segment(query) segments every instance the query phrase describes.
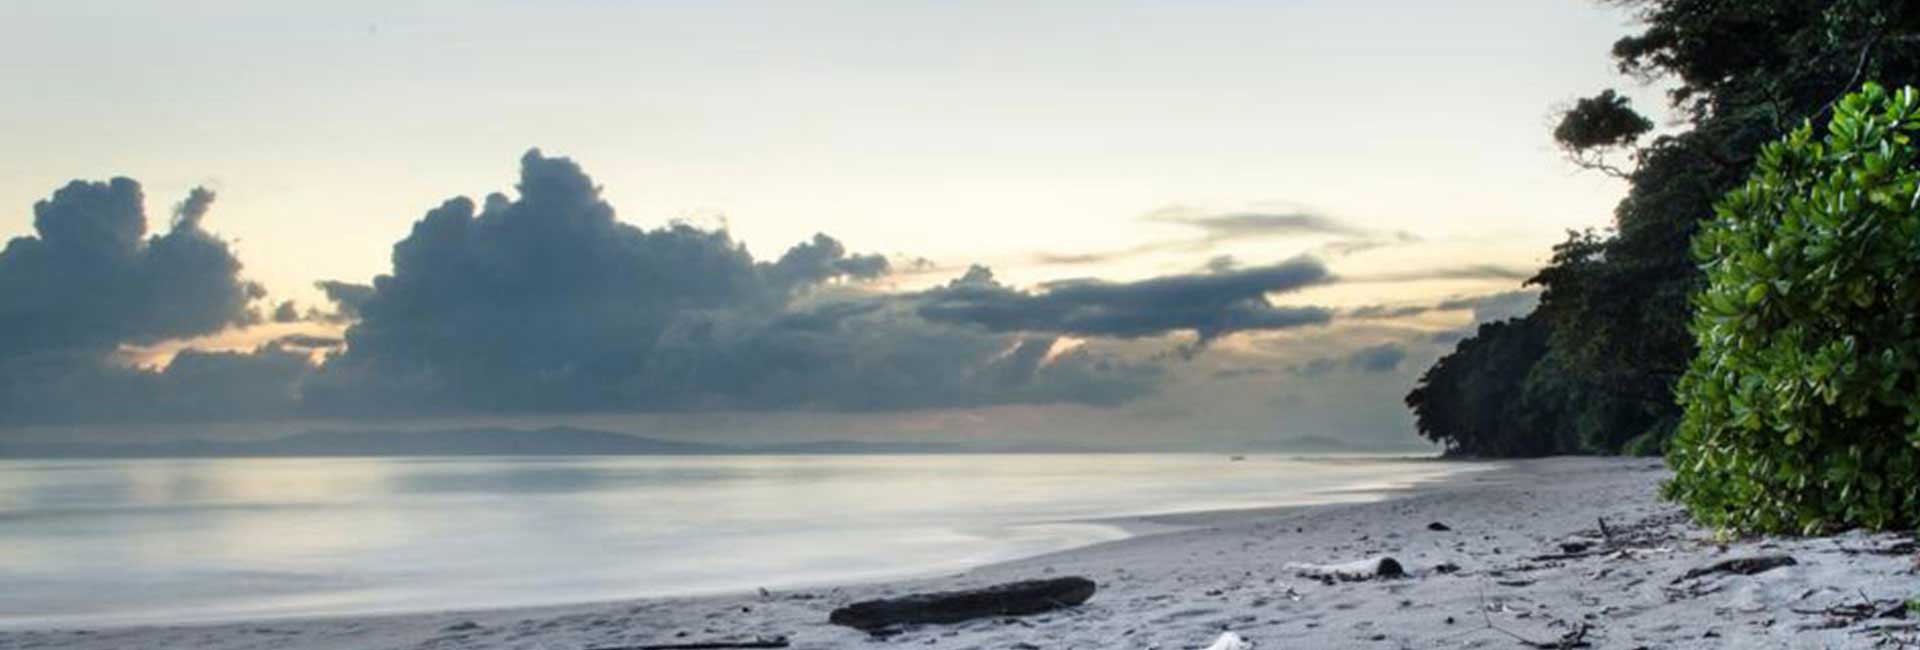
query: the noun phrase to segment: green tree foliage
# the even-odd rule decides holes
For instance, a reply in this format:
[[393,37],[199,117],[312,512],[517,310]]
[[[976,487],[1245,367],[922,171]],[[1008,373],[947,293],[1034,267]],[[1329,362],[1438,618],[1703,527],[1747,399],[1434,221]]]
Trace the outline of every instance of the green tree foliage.
[[[1627,197],[1617,206],[1609,233],[1577,232],[1555,248],[1551,263],[1528,283],[1543,289],[1540,308],[1531,316],[1548,340],[1531,362],[1502,358],[1502,369],[1524,375],[1518,389],[1538,411],[1524,414],[1538,429],[1457,430],[1458,420],[1430,420],[1415,408],[1422,434],[1458,449],[1528,449],[1540,453],[1657,452],[1682,418],[1673,392],[1696,348],[1687,327],[1692,308],[1688,298],[1703,285],[1688,244],[1718,198],[1747,180],[1757,150],[1804,121],[1825,122],[1837,97],[1867,79],[1908,84],[1920,76],[1920,3],[1897,0],[1631,0],[1618,3],[1637,8],[1643,31],[1617,41],[1612,53],[1622,72],[1638,80],[1670,82],[1672,107],[1685,122],[1678,130],[1648,139],[1650,123],[1612,90],[1573,103],[1553,133],[1574,163],[1620,176],[1630,184]],[[1430,375],[1416,390],[1433,413],[1511,409],[1512,395],[1491,395],[1432,384],[1475,374],[1460,371]],[[1536,336],[1530,327],[1481,331],[1440,363],[1471,365],[1459,350],[1486,345],[1482,336]],[[1542,441],[1454,444],[1481,435],[1535,436]],[[1435,399],[1491,400],[1438,406]]]
[[1920,93],[1910,87],[1894,94],[1872,84],[1838,104],[1823,140],[1807,125],[1762,150],[1751,181],[1726,196],[1693,245],[1707,279],[1690,326],[1699,348],[1680,384],[1679,400],[1686,412],[1668,457],[1678,472],[1666,490],[1706,523],[1737,530],[1814,532],[1838,526],[1905,527],[1920,524],[1920,146]]
[[1556,441],[1529,434],[1524,416],[1539,412],[1535,405],[1515,397],[1521,396],[1529,370],[1546,351],[1547,331],[1534,317],[1482,324],[1475,336],[1462,341],[1454,353],[1443,358],[1425,372],[1418,387],[1406,397],[1406,404],[1414,411],[1421,434],[1447,446],[1451,454],[1500,457],[1545,455],[1556,452]]

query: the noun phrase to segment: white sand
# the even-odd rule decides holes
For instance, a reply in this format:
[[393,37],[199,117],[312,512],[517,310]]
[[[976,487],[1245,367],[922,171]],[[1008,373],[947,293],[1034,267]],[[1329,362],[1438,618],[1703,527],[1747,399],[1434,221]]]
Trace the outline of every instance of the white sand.
[[[898,645],[964,648],[1204,648],[1229,629],[1262,648],[1525,648],[1507,632],[1542,642],[1557,639],[1579,624],[1591,626],[1585,639],[1596,648],[1835,648],[1920,647],[1920,624],[1920,617],[1833,621],[1819,610],[1873,600],[1888,602],[1920,596],[1913,555],[1848,552],[1892,546],[1911,537],[1853,534],[1817,539],[1735,541],[1721,546],[1654,496],[1664,472],[1654,460],[1567,459],[1510,463],[1376,503],[1164,516],[1120,522],[1151,534],[933,579],[796,592],[606,603],[551,608],[190,626],[0,632],[0,648],[183,648],[304,650],[330,648],[582,649],[602,646],[788,636],[796,648],[853,648]],[[915,627],[883,640],[825,623],[830,609],[854,600],[1055,575],[1083,575],[1100,582],[1100,591],[1082,607],[1032,617]],[[1284,564],[1345,562],[1383,554],[1396,558],[1414,575],[1400,580],[1327,584],[1294,575]],[[1732,557],[1788,553],[1800,563],[1754,575],[1717,575],[1670,584],[1690,569]],[[1570,538],[1592,536],[1601,517],[1628,551],[1556,561],[1536,561]],[[1452,531],[1429,531],[1429,522],[1444,522]],[[1435,571],[1444,562],[1459,566],[1455,573]]]

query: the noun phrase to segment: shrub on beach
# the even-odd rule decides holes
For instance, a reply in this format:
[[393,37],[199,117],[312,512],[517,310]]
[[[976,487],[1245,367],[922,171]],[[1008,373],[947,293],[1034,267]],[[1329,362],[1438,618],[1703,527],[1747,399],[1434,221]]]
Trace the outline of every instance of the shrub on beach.
[[1707,285],[1696,297],[1691,329],[1699,349],[1677,387],[1684,418],[1667,451],[1677,476],[1664,489],[1705,523],[1729,530],[1808,533],[1858,525],[1878,529],[1920,526],[1920,153],[1913,139],[1920,134],[1920,95],[1912,87],[1891,92],[1872,84],[1838,102],[1823,138],[1806,125],[1763,149],[1749,182],[1725,196],[1694,241],[1694,254],[1707,276]]

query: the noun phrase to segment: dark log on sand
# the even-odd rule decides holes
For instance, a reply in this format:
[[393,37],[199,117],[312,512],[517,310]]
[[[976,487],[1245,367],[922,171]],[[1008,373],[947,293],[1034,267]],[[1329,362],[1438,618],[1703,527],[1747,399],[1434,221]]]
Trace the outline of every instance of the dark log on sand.
[[789,642],[784,636],[747,641],[678,643],[599,647],[588,650],[713,650],[736,649],[781,648],[791,647]]
[[1060,578],[1007,583],[978,589],[936,593],[914,594],[896,598],[858,602],[830,612],[829,623],[870,631],[901,624],[920,623],[951,623],[985,617],[1027,615],[1078,605],[1089,599],[1096,590],[1096,583],[1083,577]]

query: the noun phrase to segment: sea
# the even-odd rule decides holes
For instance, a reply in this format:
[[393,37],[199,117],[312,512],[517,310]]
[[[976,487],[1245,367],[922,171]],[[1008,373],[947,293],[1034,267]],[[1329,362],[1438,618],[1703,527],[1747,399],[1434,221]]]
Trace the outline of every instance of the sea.
[[814,587],[838,583],[930,575],[1123,538],[1129,532],[1109,520],[1139,515],[1376,500],[1399,488],[1459,471],[1459,465],[1406,457],[1181,454],[904,454],[894,455],[495,457],[0,460],[0,627],[90,627],[551,605],[643,597]]

